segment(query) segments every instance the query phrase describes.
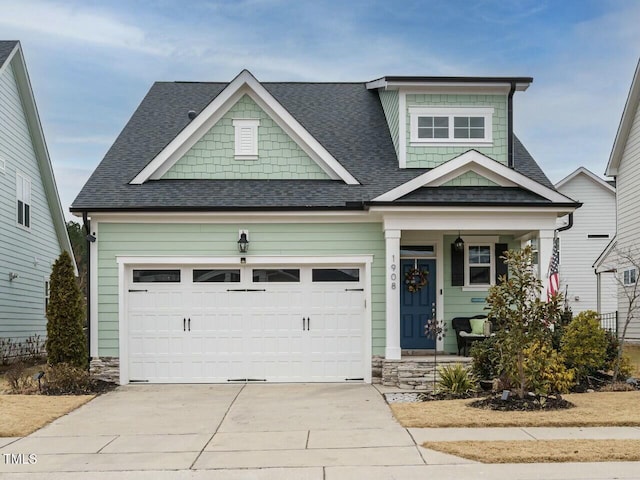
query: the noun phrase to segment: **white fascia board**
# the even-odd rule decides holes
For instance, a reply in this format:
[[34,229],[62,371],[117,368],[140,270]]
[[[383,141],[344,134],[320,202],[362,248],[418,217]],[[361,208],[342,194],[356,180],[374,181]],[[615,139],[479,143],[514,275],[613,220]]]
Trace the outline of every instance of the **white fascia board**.
[[[234,256],[116,256],[116,262],[120,265],[241,265],[267,265],[271,264],[278,265],[355,265],[372,264],[374,255],[323,256],[292,256],[288,255],[277,256],[253,256],[249,254]],[[245,263],[241,263],[241,258],[245,258]]]
[[630,131],[635,117],[636,111],[640,102],[640,61],[639,59],[635,72],[618,128],[611,153],[608,162],[605,172],[605,176],[617,176],[619,167]]
[[141,184],[150,179],[158,179],[176,163],[233,105],[243,94],[248,94],[282,128],[296,141],[305,152],[310,155],[333,180],[342,180],[348,184],[355,185],[360,184],[253,76],[248,70],[244,70],[194,119],[132,180],[129,184]]
[[75,277],[79,274],[72,247],[66,226],[66,222],[55,178],[34,95],[20,43],[18,42],[0,70],[1,76],[8,64],[12,64],[15,78],[20,93],[23,108],[31,136],[32,142],[45,192],[45,197],[53,222],[56,235],[61,249],[67,251],[71,257]]
[[370,90],[382,88],[386,90],[387,82],[383,76],[382,78],[372,81],[366,83],[366,88]]
[[602,273],[600,269],[608,258],[610,254],[614,251],[617,245],[617,236],[614,236],[611,240],[606,246],[598,257],[595,261],[592,266],[596,271],[596,273]]
[[462,173],[476,166],[494,172],[496,176],[500,176],[516,185],[539,195],[553,202],[574,202],[573,200],[537,182],[514,170],[474,150],[471,150],[381,195],[375,198],[373,202],[392,202],[424,186],[429,186],[442,177],[456,171]]
[[109,223],[168,223],[235,224],[240,223],[248,225],[255,224],[296,223],[368,223],[381,220],[378,216],[368,211],[329,211],[325,212],[319,211],[306,212],[302,211],[281,212],[249,211],[225,211],[221,212],[102,212],[89,214],[92,222]]
[[606,190],[611,192],[615,194],[616,189],[608,183],[603,179],[599,177],[585,167],[579,167],[579,168],[555,184],[555,188],[558,189],[565,185],[579,175],[583,175],[587,177],[592,180],[592,181]]

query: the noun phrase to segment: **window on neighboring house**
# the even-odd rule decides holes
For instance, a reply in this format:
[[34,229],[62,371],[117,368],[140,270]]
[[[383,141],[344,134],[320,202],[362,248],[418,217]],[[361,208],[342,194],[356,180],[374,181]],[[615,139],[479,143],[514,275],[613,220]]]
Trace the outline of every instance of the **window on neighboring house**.
[[233,119],[233,125],[235,133],[235,159],[252,160],[258,160],[258,134],[259,120],[255,119]]
[[623,284],[626,285],[632,285],[636,283],[636,277],[637,273],[636,268],[631,268],[623,271]]
[[26,228],[30,228],[31,224],[31,182],[27,177],[17,173],[16,176],[16,188],[17,210],[17,223]]
[[48,279],[46,279],[44,283],[44,292],[45,306],[45,310],[44,312],[46,317],[50,296],[50,283]]
[[466,266],[467,285],[472,286],[487,286],[491,285],[494,275],[493,271],[494,267],[493,260],[493,245],[468,245],[466,252],[466,256],[465,260]]
[[444,144],[457,144],[468,145],[493,143],[492,128],[493,108],[478,108],[470,107],[466,108],[448,107],[409,107],[410,117],[410,136],[412,144],[429,144],[433,143]]

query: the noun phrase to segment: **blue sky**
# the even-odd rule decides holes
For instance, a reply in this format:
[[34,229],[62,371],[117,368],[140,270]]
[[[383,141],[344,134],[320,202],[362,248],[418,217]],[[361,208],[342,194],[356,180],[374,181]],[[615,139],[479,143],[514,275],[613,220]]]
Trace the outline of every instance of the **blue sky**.
[[21,40],[50,152],[63,205],[66,211],[83,184],[118,134],[155,80],[228,81],[246,67],[261,81],[366,81],[386,75],[506,75],[535,77],[530,89],[515,97],[515,131],[554,183],[582,165],[603,175],[640,51],[640,2],[633,0],[537,0],[313,1],[258,0],[202,1],[139,0],[133,1],[82,1],[0,0],[0,38]]

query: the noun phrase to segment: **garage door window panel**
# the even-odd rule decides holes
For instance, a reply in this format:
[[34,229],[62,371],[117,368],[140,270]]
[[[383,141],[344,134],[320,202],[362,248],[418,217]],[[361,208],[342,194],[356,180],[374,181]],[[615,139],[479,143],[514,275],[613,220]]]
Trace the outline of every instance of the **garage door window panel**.
[[360,271],[356,268],[314,268],[312,271],[312,282],[359,282]]
[[153,270],[147,269],[143,270],[133,269],[133,283],[180,283],[181,279],[181,271],[178,269],[173,269],[169,270],[165,269],[161,270]]
[[193,283],[239,283],[241,279],[240,269],[193,269]]
[[254,283],[290,283],[294,282],[296,283],[300,282],[300,269],[253,269],[252,276]]

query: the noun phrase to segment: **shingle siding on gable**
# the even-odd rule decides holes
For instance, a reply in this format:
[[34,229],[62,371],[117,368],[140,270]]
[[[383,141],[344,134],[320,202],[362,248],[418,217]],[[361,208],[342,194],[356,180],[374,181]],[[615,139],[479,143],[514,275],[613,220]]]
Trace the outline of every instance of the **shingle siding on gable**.
[[[245,95],[162,177],[166,179],[330,179],[328,175],[247,95]],[[259,119],[258,136],[258,160],[235,160],[233,119]]]
[[[624,252],[631,248],[635,251],[636,256],[640,254],[640,245],[638,240],[640,236],[640,218],[638,214],[638,199],[640,195],[640,108],[637,108],[632,126],[628,137],[618,171],[617,182],[616,186],[617,190],[618,225],[617,240],[618,250]],[[630,324],[626,337],[640,342],[640,321],[635,321]],[[620,295],[619,314],[620,322],[624,321],[626,310],[624,296]],[[620,263],[617,267],[620,276],[627,265]]]
[[[506,165],[508,161],[507,154],[508,147],[507,134],[507,97],[503,95],[470,95],[448,94],[406,94],[406,101],[407,107],[406,120],[407,168],[433,168],[449,160],[458,156],[472,148]],[[494,107],[493,126],[493,147],[446,146],[411,146],[410,135],[410,117],[408,109],[412,106],[465,107]]]
[[470,186],[489,186],[496,187],[499,185],[494,182],[472,171],[469,171],[449,181],[441,186],[447,187]]
[[389,128],[393,144],[397,154],[399,155],[399,99],[397,91],[390,91],[380,90],[379,93],[380,99],[383,109]]
[[[8,65],[0,78],[0,157],[6,161],[6,170],[0,176],[0,336],[19,340],[36,333],[43,337],[46,333],[46,321],[44,313],[44,280],[50,273],[51,265],[61,251],[54,228],[30,134],[12,67]],[[31,230],[27,231],[16,224],[16,170],[31,179]],[[9,283],[8,278],[10,271],[19,275]]]

